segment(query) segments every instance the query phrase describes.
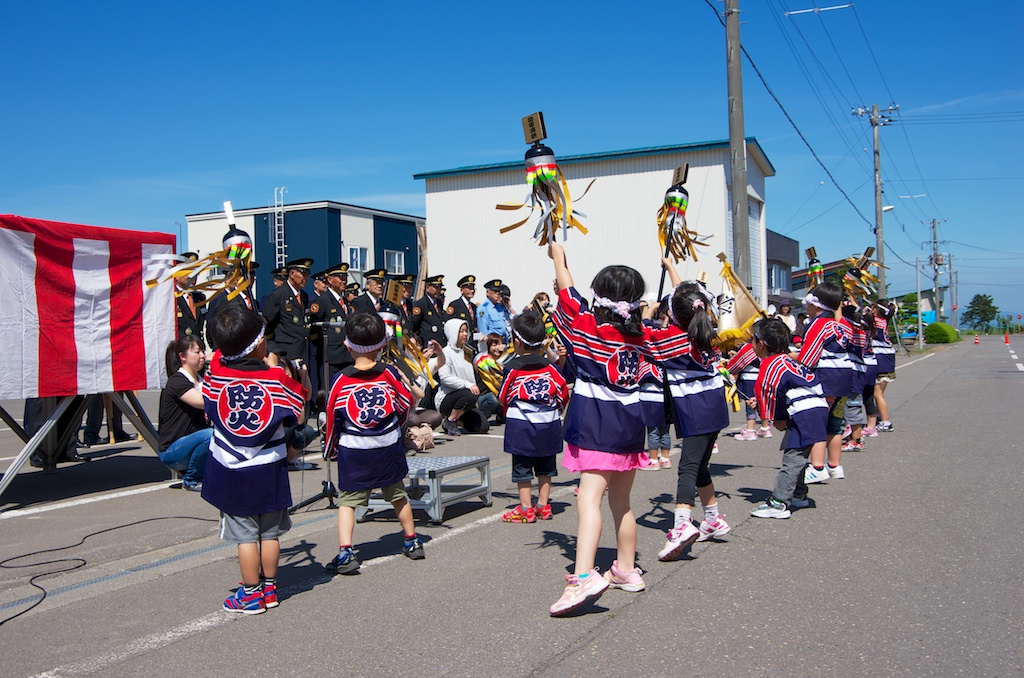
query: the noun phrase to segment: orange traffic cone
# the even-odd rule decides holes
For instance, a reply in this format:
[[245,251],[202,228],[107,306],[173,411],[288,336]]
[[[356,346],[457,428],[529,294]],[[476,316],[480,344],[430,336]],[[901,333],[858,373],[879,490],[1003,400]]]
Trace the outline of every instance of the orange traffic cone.
[[978,334],[976,334],[974,338],[974,343],[975,345],[979,345],[980,343]]
[[1006,345],[1010,345],[1009,333],[1010,332],[1006,331],[1004,339],[1004,344]]

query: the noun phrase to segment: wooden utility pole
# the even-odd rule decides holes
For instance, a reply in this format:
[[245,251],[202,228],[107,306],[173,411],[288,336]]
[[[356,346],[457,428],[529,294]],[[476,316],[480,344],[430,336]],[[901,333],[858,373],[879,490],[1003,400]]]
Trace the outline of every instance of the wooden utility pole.
[[732,263],[735,273],[744,285],[753,285],[751,278],[749,214],[747,188],[747,173],[742,84],[742,57],[740,37],[738,0],[726,0],[725,16],[727,40],[727,77],[731,176],[731,203],[733,243]]

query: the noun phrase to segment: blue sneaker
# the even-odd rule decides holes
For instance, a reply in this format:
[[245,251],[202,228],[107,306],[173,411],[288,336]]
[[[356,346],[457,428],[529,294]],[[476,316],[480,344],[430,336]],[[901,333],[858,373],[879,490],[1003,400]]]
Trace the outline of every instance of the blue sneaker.
[[331,575],[341,574],[345,575],[357,573],[361,564],[355,556],[353,549],[349,547],[340,552],[334,559],[325,565],[325,571]]
[[417,560],[424,559],[425,555],[422,542],[418,536],[404,540],[403,554],[410,559]]
[[246,596],[244,587],[240,586],[233,595],[224,600],[223,609],[228,612],[235,612],[250,615],[260,614],[266,611],[262,589]]

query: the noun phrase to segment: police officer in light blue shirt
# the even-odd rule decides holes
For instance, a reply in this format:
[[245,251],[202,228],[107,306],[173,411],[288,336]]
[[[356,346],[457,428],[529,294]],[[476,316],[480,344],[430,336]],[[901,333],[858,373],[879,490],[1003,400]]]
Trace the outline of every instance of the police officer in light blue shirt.
[[507,296],[502,294],[502,288],[507,289],[499,278],[485,283],[485,287],[487,299],[477,309],[477,330],[483,337],[490,333],[501,336],[507,344],[510,338],[509,325],[512,315],[508,303]]

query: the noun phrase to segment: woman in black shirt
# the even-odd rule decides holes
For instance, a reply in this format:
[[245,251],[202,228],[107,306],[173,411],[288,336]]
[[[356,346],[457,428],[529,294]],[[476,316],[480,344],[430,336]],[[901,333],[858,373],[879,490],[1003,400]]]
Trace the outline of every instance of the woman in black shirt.
[[161,393],[159,419],[160,450],[158,454],[160,461],[170,468],[183,473],[183,488],[190,491],[201,491],[203,476],[213,430],[208,426],[204,412],[204,403],[199,375],[205,364],[206,358],[202,347],[195,336],[187,335],[169,344],[166,351],[166,361],[168,381]]

